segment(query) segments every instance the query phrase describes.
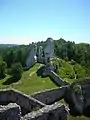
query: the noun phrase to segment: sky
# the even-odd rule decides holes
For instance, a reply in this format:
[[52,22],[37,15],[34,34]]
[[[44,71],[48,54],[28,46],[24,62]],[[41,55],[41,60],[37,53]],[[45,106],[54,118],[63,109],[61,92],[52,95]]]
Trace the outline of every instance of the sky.
[[43,41],[50,37],[56,40],[57,39],[62,38],[68,41],[73,41],[76,43],[85,42],[90,43],[90,0],[0,0],[0,44],[28,44],[32,42]]

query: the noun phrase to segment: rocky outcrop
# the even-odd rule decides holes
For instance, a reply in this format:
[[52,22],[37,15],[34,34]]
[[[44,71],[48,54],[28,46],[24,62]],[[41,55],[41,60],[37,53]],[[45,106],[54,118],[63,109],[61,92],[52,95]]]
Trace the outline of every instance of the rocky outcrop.
[[36,62],[36,50],[35,45],[32,45],[28,56],[26,62],[26,67],[24,69],[26,70],[33,66]]
[[46,41],[46,44],[44,50],[44,63],[47,64],[48,64],[49,61],[50,63],[50,59],[53,58],[54,54],[54,42],[52,38],[48,38]]

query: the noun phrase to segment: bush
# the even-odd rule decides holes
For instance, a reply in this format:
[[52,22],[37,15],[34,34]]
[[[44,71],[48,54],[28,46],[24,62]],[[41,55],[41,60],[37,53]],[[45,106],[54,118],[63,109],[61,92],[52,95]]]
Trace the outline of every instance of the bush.
[[21,63],[14,63],[11,67],[11,74],[13,78],[20,79],[22,75],[23,71],[23,67],[22,67]]
[[81,78],[85,77],[86,72],[84,68],[80,65],[76,63],[74,66],[74,70],[76,75],[77,75],[77,78]]
[[71,65],[67,62],[66,62],[63,60],[61,64],[61,66],[59,70],[59,76],[63,78],[74,79],[75,75],[74,76],[74,71],[72,65]]
[[7,67],[7,66],[6,62],[2,61],[0,63],[0,78],[4,78],[5,76],[5,71]]

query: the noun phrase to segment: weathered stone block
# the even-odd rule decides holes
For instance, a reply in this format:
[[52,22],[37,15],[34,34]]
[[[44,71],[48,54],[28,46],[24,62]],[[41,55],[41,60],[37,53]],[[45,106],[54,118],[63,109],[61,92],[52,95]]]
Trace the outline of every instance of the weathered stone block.
[[35,112],[32,112],[26,115],[21,119],[23,120],[67,120],[67,115],[68,113],[64,105],[56,104],[52,104],[54,105],[48,105],[39,110]]
[[10,103],[12,104],[8,104],[7,106],[0,106],[0,120],[20,120],[21,116],[21,112],[20,108],[17,104],[13,103]]

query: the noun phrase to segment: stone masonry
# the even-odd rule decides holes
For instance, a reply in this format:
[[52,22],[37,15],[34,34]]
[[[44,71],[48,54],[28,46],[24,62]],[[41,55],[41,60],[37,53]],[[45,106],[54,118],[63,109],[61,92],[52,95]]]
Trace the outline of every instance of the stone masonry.
[[15,103],[19,105],[21,107],[22,113],[23,114],[33,111],[33,110],[41,108],[45,106],[46,105],[37,100],[31,97],[29,97],[26,95],[18,91],[14,90],[3,90],[1,91],[0,92],[0,105],[6,105],[10,103]]
[[35,112],[35,111],[28,114],[24,116],[21,120],[67,120],[67,115],[68,113],[64,105],[56,104],[52,104],[54,105],[48,105],[39,110]]
[[0,120],[20,120],[21,115],[21,111],[20,107],[16,104],[15,103],[11,103],[6,106],[4,106],[0,105]]
[[57,88],[45,90],[40,92],[35,93],[31,95],[30,96],[44,103],[45,104],[49,105],[54,103],[55,102],[60,100],[61,99],[62,99],[66,89],[66,86],[64,87]]
[[[67,116],[68,112],[65,106],[60,104],[55,104],[57,103],[50,105],[46,105],[47,102],[43,101],[45,102],[43,103],[41,102],[45,97],[48,97],[50,95],[50,97],[48,98],[52,97],[52,99],[52,101],[50,102],[50,99],[48,102],[48,104],[49,102],[50,104],[53,100],[53,102],[55,101],[52,96],[54,92],[54,94],[58,94],[59,90],[60,89],[56,89],[55,91],[51,90],[51,95],[50,94],[50,91],[48,92],[47,90],[46,94],[44,91],[43,98],[41,96],[37,94],[36,96],[41,97],[39,98],[43,99],[40,101],[37,99],[36,101],[35,97],[34,99],[35,95],[36,94],[29,96],[24,94],[18,91],[14,90],[4,90],[0,91],[0,105],[1,103],[0,110],[0,120],[67,120]],[[64,89],[65,88],[62,88],[62,92]],[[58,99],[61,97],[59,96],[57,99]]]

